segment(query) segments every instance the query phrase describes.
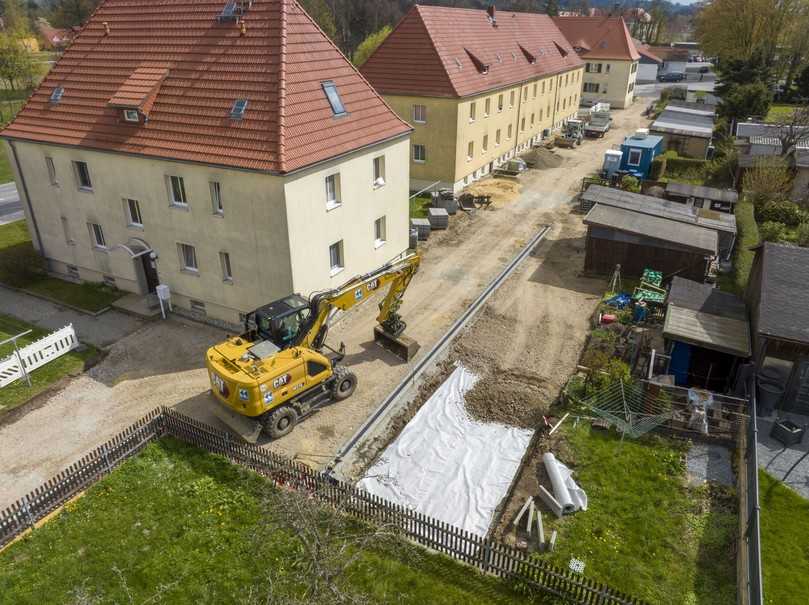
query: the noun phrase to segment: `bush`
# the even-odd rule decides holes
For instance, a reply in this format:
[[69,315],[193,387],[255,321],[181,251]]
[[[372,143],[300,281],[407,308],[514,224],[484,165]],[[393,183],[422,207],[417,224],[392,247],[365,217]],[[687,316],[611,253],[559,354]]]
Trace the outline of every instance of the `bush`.
[[623,190],[629,191],[635,193],[640,193],[641,188],[639,180],[635,177],[630,175],[625,175],[621,181],[621,186]]
[[787,226],[779,222],[767,221],[759,226],[759,234],[762,242],[779,242],[787,239]]
[[809,222],[801,224],[797,229],[796,234],[796,242],[799,246],[804,247],[809,247]]
[[22,287],[45,276],[45,267],[43,258],[35,251],[29,241],[6,248],[0,255],[0,281],[14,287]]
[[777,157],[763,157],[756,161],[753,167],[745,171],[743,178],[743,190],[746,196],[758,207],[770,201],[784,199],[787,195],[791,188],[792,176],[788,166],[783,158]]
[[773,201],[767,202],[756,208],[756,220],[761,223],[768,222],[773,222],[782,223],[789,227],[796,227],[807,220],[806,212],[801,209],[798,205],[790,201],[785,200],[781,201]]
[[660,155],[654,159],[651,165],[649,178],[652,180],[659,180],[663,178],[666,173],[667,163],[667,159],[664,155]]

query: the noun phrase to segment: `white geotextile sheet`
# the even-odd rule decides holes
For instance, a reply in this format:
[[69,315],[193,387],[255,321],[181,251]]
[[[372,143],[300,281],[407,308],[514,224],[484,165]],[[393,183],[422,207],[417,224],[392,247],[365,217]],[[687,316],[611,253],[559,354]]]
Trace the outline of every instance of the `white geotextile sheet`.
[[488,531],[495,509],[506,494],[534,432],[494,423],[483,423],[469,418],[464,405],[464,394],[472,388],[478,379],[474,374],[460,365],[424,404],[395,440],[386,449],[376,464],[369,469],[358,485],[367,491],[483,537]]

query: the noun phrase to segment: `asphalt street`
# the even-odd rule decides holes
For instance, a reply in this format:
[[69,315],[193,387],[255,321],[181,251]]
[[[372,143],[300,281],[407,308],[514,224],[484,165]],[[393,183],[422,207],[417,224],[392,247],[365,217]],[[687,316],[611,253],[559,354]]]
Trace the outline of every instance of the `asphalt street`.
[[20,199],[14,182],[4,184],[0,185],[0,225],[20,220],[24,218],[22,203]]

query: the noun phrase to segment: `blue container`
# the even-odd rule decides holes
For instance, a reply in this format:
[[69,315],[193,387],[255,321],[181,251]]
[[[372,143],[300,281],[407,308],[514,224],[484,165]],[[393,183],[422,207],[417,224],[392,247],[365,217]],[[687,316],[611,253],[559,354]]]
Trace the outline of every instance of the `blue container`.
[[642,322],[646,320],[648,315],[648,308],[644,305],[638,304],[634,307],[633,318],[633,323],[638,323]]
[[622,154],[621,165],[621,170],[627,171],[633,175],[643,179],[648,178],[652,162],[656,156],[662,154],[663,139],[661,136],[645,134],[641,135],[637,134],[630,137],[626,137],[621,147]]

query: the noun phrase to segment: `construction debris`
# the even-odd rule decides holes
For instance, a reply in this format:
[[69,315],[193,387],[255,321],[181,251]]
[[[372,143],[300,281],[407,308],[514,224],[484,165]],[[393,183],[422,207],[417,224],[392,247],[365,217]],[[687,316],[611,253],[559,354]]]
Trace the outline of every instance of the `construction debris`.
[[587,498],[586,494],[575,482],[572,478],[572,472],[565,465],[558,461],[552,453],[548,452],[543,455],[543,459],[547,473],[551,482],[555,499],[560,505],[564,514],[570,514],[577,511],[587,509]]
[[533,497],[529,496],[513,521],[513,526],[517,526],[519,522],[523,515],[526,511],[533,503]]
[[550,430],[548,434],[549,436],[553,434],[561,425],[568,417],[571,413],[566,413]]
[[544,488],[544,486],[539,486],[539,493],[540,497],[546,505],[558,518],[562,518],[563,514],[563,509],[561,504],[557,501],[555,497]]
[[550,539],[548,543],[548,552],[553,552],[555,549],[555,544],[557,539],[557,535],[558,535],[556,530],[553,530]]
[[449,216],[447,211],[443,208],[428,208],[428,219],[431,229],[436,230],[443,230],[449,228]]

